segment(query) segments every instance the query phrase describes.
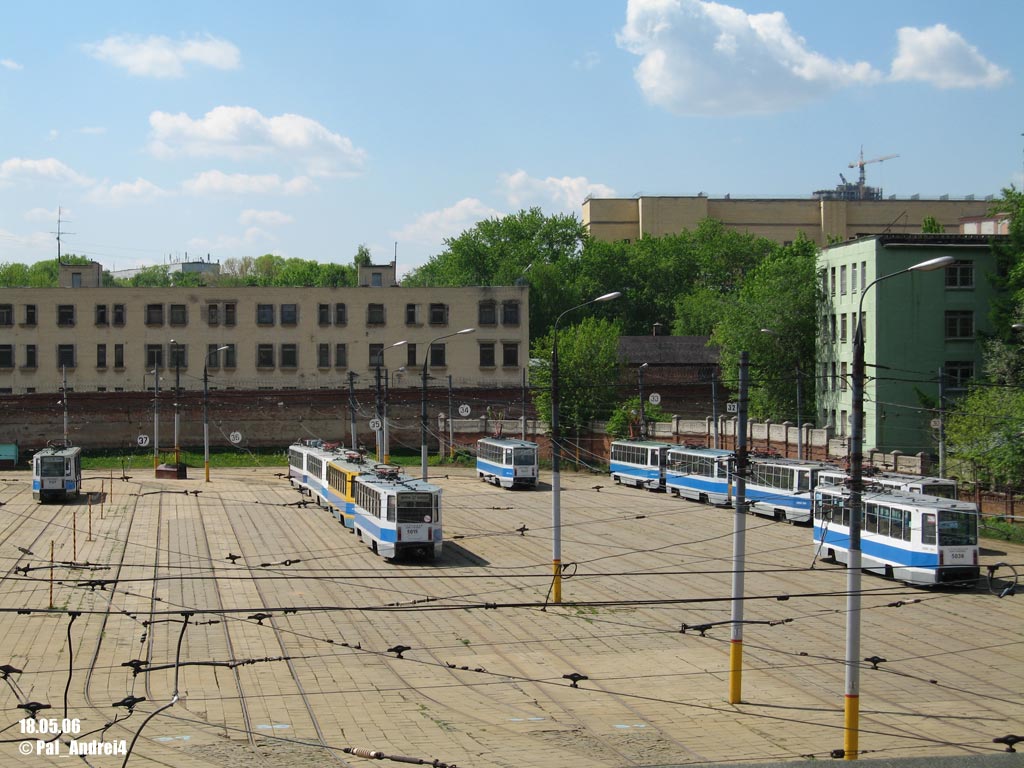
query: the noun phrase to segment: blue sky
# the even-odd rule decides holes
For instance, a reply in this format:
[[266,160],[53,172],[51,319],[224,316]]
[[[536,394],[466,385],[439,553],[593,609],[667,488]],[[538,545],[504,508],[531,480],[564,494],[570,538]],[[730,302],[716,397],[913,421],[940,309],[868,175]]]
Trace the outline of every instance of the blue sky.
[[265,254],[349,263],[359,244],[368,244],[376,262],[396,257],[403,272],[443,249],[443,240],[485,219],[532,206],[579,215],[585,195],[694,194],[777,197],[803,196],[857,176],[849,162],[895,154],[899,157],[866,166],[868,182],[898,196],[984,196],[1021,181],[1024,170],[1024,2],[1000,0],[977,4],[948,0],[840,3],[792,0],[710,3],[697,0],[520,0],[516,2],[226,2],[7,3],[0,35],[0,262],[31,262],[55,257],[58,206],[63,214],[62,252],[89,255],[113,270],[190,256],[220,260]]

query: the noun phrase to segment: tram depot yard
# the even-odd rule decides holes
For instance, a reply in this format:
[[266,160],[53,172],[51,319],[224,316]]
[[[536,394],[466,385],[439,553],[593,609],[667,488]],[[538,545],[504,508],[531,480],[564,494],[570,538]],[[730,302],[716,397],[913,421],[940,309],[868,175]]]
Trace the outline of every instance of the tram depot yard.
[[[330,514],[291,487],[280,468],[216,469],[208,482],[154,479],[150,468],[132,467],[126,480],[86,470],[81,498],[37,504],[27,471],[0,473],[0,668],[8,727],[0,744],[0,767],[57,764],[49,754],[21,750],[52,737],[25,730],[34,702],[36,722],[75,723],[59,738],[63,761],[71,738],[92,744],[129,743],[137,736],[128,765],[208,768],[214,766],[344,766],[371,764],[346,746],[474,768],[588,768],[827,760],[842,745],[846,575],[843,567],[819,561],[812,567],[811,530],[754,516],[747,519],[744,667],[741,705],[727,705],[733,511],[614,484],[605,475],[562,473],[562,604],[551,604],[551,494],[543,473],[537,490],[504,490],[479,481],[474,470],[432,468],[431,481],[443,489],[444,550],[435,560],[377,558]],[[992,739],[1024,733],[1024,595],[998,597],[1012,573],[1007,565],[995,569],[995,585],[985,583],[990,565],[1011,564],[1024,572],[1024,546],[982,540],[981,579],[975,589],[923,589],[867,574],[862,583],[861,759],[1001,754],[1006,748]],[[125,755],[87,756],[90,766],[121,766]]]

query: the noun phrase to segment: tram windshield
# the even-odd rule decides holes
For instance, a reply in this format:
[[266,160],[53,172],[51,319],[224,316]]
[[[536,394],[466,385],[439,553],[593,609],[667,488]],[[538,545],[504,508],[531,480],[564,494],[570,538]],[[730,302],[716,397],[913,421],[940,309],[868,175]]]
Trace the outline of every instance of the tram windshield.
[[517,448],[514,452],[514,465],[519,466],[532,466],[535,462],[535,455],[533,450],[528,448]]
[[63,477],[65,473],[66,463],[64,457],[41,457],[40,477]]
[[397,494],[398,523],[420,523],[433,521],[435,513],[434,502],[434,497],[431,493],[405,492]]
[[978,541],[978,519],[976,514],[945,510],[940,510],[938,523],[939,539],[939,546],[953,546],[976,545]]

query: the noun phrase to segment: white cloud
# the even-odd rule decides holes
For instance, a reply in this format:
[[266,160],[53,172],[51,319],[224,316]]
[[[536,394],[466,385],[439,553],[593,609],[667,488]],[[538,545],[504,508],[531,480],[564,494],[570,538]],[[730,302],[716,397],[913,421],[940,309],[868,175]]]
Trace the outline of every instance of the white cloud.
[[852,64],[830,58],[809,49],[805,40],[794,32],[782,12],[751,14],[727,5],[701,0],[628,0],[626,24],[616,37],[620,47],[642,58],[633,75],[649,101],[678,114],[723,115],[773,113],[792,108],[843,86],[878,82],[882,75],[864,61]]
[[361,170],[366,160],[366,151],[354,146],[350,139],[329,130],[317,121],[300,115],[288,114],[266,117],[256,109],[238,106],[218,106],[196,120],[184,113],[173,114],[157,111],[150,115],[151,134],[150,151],[159,158],[183,155],[198,157],[220,156],[237,160],[281,156],[304,166],[307,174],[318,177],[342,175]]
[[145,179],[139,178],[132,182],[123,182],[112,184],[104,181],[91,190],[87,197],[92,203],[105,204],[119,205],[131,203],[150,203],[172,194]]
[[464,198],[448,208],[423,214],[400,231],[393,233],[393,237],[400,242],[411,242],[439,246],[449,237],[455,237],[484,219],[504,216],[503,213],[486,205],[476,198]]
[[184,76],[186,65],[197,64],[223,70],[239,69],[241,56],[238,48],[230,42],[210,36],[175,41],[163,36],[151,36],[143,38],[135,36],[111,36],[98,43],[83,45],[84,50],[96,59],[109,62],[137,76],[163,78],[179,78]]
[[4,242],[5,261],[28,263],[46,257],[52,257],[54,252],[54,236],[48,232],[42,231],[23,235],[0,229],[0,241]]
[[40,179],[51,181],[66,182],[81,186],[87,186],[93,183],[91,179],[76,172],[65,164],[54,158],[35,159],[17,158],[12,158],[0,163],[0,181]]
[[246,209],[239,215],[239,223],[245,226],[259,225],[264,226],[279,226],[289,224],[294,222],[294,217],[277,210],[264,210]]
[[615,193],[613,189],[605,185],[591,182],[585,177],[548,177],[544,179],[532,177],[522,170],[518,170],[510,174],[502,174],[500,178],[502,187],[510,206],[518,208],[535,206],[548,207],[552,204],[564,212],[577,212],[588,195],[603,197],[614,197]]
[[277,174],[254,175],[246,174],[227,174],[218,170],[204,171],[181,185],[187,193],[198,195],[217,194],[298,194],[311,188],[311,183],[307,178],[299,177],[289,180],[284,180]]
[[9,59],[2,59],[0,62],[0,66],[1,66],[9,70],[16,71],[22,70],[23,66],[17,62]]
[[899,81],[908,80],[925,82],[942,89],[958,88],[997,87],[1008,82],[1010,78],[1009,72],[988,61],[975,47],[967,43],[960,34],[940,23],[926,29],[904,27],[898,30],[898,53],[892,64],[891,79]]
[[208,253],[226,253],[242,248],[250,248],[254,246],[269,246],[277,243],[277,238],[272,234],[258,227],[248,227],[241,236],[235,235],[223,235],[212,238],[195,237],[188,240],[187,247],[191,250]]
[[[29,210],[22,217],[28,221],[36,222],[47,221],[52,221],[56,222],[58,217],[58,209],[47,209],[38,207]],[[62,214],[68,215],[67,209],[62,209]]]

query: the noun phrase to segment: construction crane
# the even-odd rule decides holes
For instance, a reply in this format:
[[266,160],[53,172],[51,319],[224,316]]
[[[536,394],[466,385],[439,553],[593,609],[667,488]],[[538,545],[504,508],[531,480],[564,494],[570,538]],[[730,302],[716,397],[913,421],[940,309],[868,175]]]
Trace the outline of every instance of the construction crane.
[[849,168],[859,168],[859,185],[862,189],[866,184],[865,165],[871,163],[880,162],[899,157],[899,154],[891,154],[867,160],[864,159],[863,146],[860,151],[859,161],[849,162]]

